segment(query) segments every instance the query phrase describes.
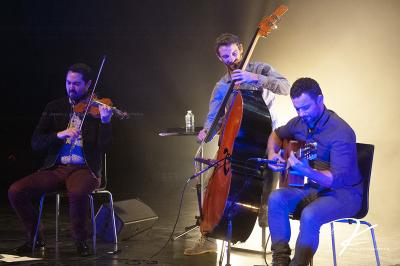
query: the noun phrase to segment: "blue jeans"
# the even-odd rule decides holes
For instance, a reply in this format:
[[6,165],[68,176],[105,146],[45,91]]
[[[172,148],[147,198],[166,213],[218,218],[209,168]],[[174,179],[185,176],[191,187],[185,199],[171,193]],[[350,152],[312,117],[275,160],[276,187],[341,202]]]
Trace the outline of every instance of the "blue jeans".
[[[324,224],[340,218],[348,218],[353,216],[360,210],[362,200],[361,196],[356,190],[350,189],[337,189],[323,192],[320,193],[319,197],[306,206],[301,213],[299,234],[296,242],[295,253],[291,265],[307,265],[318,248],[320,227]],[[291,236],[291,232],[289,218],[289,214],[294,212],[300,201],[306,197],[311,197],[316,195],[321,189],[314,188],[307,185],[303,188],[284,188],[276,190],[270,194],[268,205],[268,217],[269,227],[271,234],[272,246],[277,245],[288,244]]]

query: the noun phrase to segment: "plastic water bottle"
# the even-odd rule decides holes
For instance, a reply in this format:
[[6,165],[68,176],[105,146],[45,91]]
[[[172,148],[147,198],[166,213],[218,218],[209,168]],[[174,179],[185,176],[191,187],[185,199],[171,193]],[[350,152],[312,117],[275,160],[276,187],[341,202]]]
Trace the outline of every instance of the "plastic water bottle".
[[193,133],[194,131],[194,115],[191,110],[188,110],[185,116],[185,124],[186,132],[189,133]]

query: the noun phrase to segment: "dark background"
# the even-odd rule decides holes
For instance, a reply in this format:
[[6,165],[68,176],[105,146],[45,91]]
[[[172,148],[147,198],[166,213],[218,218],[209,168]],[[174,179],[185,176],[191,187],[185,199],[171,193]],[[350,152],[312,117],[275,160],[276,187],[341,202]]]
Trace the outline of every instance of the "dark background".
[[[211,0],[193,1],[176,0],[172,1],[9,1],[2,6],[0,22],[2,62],[0,84],[3,101],[0,113],[1,155],[0,160],[1,174],[2,200],[6,200],[6,190],[11,183],[40,167],[43,154],[31,152],[30,137],[46,103],[65,94],[65,76],[67,67],[76,62],[86,62],[97,72],[103,55],[108,56],[96,91],[102,96],[111,98],[116,106],[132,114],[131,119],[124,121],[113,120],[114,142],[112,151],[108,155],[109,189],[120,199],[131,197],[149,198],[168,195],[169,191],[185,181],[187,176],[192,174],[192,159],[197,148],[194,137],[159,137],[158,133],[167,128],[184,126],[185,111],[191,109],[195,115],[196,126],[201,126],[207,113],[209,96],[215,83],[226,71],[214,55],[214,40],[222,32],[232,32],[242,37],[244,44],[249,43],[260,19],[284,1],[271,1],[251,0],[251,4],[243,0],[215,1]],[[146,192],[149,188],[154,188],[154,196]]]
[[[65,94],[65,76],[67,67],[76,62],[86,62],[97,71],[103,55],[107,55],[107,61],[97,89],[100,94],[113,100],[116,106],[131,113],[143,113],[126,121],[114,120],[114,146],[109,155],[109,187],[116,200],[138,197],[154,209],[162,221],[173,221],[178,207],[180,193],[187,176],[193,173],[192,159],[197,148],[194,137],[159,137],[158,133],[165,128],[183,126],[185,113],[189,109],[193,110],[197,126],[201,126],[207,112],[209,96],[216,81],[226,72],[214,54],[214,40],[221,32],[231,32],[240,36],[247,47],[260,19],[271,12],[280,4],[288,4],[289,10],[271,36],[258,43],[253,56],[254,60],[268,62],[292,82],[302,76],[313,77],[319,82],[324,92],[326,104],[348,122],[356,132],[358,141],[376,145],[370,192],[370,209],[367,219],[378,226],[377,233],[380,248],[387,265],[398,264],[400,231],[398,225],[400,217],[399,192],[399,170],[400,160],[398,155],[400,123],[399,91],[400,61],[399,37],[400,19],[400,1],[396,0],[286,0],[220,0],[58,1],[5,1],[0,8],[0,92],[3,100],[0,106],[0,182],[1,210],[9,206],[6,200],[6,192],[10,183],[30,173],[40,166],[41,155],[32,152],[30,146],[31,134],[46,103]],[[295,115],[288,97],[280,97],[277,107],[284,122]],[[192,209],[182,216],[190,221],[196,212],[194,190],[189,188],[184,206]],[[172,219],[165,219],[169,211]],[[159,200],[164,204],[153,204]]]

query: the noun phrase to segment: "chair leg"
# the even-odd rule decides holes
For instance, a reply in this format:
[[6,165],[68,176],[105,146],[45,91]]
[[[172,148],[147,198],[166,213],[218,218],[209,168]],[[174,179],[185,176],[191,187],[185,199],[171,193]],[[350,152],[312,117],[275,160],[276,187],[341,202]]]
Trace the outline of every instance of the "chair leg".
[[113,227],[114,239],[114,252],[117,252],[118,250],[118,241],[116,227],[115,216],[113,202],[113,198],[111,193],[109,191],[109,200],[111,215],[112,223]]
[[38,218],[34,234],[32,246],[32,253],[34,253],[35,247],[37,241],[40,228],[41,217],[42,215],[44,199],[45,199],[45,195],[44,193],[41,197],[39,207],[39,211]]
[[59,240],[59,222],[60,206],[60,194],[57,193],[56,196],[56,242],[60,241]]
[[372,226],[369,222],[362,220],[360,223],[368,226],[371,233],[371,235],[373,243],[375,255],[376,261],[376,265],[379,266],[380,266],[380,261],[377,247],[376,240],[374,232],[374,226]]
[[371,231],[371,235],[373,242],[374,249],[375,255],[377,266],[380,266],[380,261],[377,247],[376,240],[374,232],[374,229],[372,228],[369,230]]
[[90,193],[88,196],[89,197],[90,209],[91,213],[92,229],[92,236],[93,254],[96,254],[96,233],[97,235],[96,228],[96,224],[95,220],[94,209],[93,197]]
[[334,226],[333,222],[330,223],[331,233],[331,240],[332,246],[333,260],[334,266],[337,266],[336,254],[335,241],[334,230]]
[[225,253],[225,241],[223,240],[221,248],[221,250],[219,262],[219,266],[222,266],[223,261]]

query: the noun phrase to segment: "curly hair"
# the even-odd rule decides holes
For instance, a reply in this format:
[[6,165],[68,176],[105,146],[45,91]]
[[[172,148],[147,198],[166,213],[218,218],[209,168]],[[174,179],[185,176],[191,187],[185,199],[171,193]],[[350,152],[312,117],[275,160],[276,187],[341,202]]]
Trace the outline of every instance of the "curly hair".
[[240,48],[242,45],[242,44],[239,37],[233,34],[229,33],[223,33],[217,37],[215,44],[215,50],[217,55],[219,55],[219,48],[220,46],[224,46],[232,44],[237,44]]

